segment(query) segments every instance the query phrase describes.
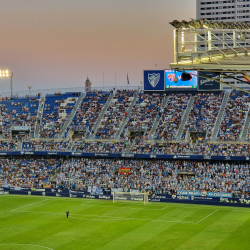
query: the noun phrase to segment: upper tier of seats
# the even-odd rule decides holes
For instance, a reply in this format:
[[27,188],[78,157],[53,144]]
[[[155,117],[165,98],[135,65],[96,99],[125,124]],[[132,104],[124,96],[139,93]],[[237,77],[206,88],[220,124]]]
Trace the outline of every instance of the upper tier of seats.
[[[85,138],[110,139],[130,139],[134,136],[144,139],[149,135],[151,139],[166,141],[175,141],[178,133],[181,135],[180,140],[186,142],[190,140],[189,131],[205,131],[205,137],[203,134],[203,139],[210,141],[216,122],[219,129],[218,131],[217,140],[224,141],[241,141],[244,139],[249,140],[250,136],[250,131],[249,122],[245,125],[248,115],[250,100],[249,95],[241,91],[234,90],[230,93],[229,100],[225,99],[226,108],[221,112],[222,116],[218,116],[220,112],[222,103],[224,99],[224,93],[196,93],[194,97],[190,94],[181,93],[171,94],[165,97],[165,94],[148,93],[138,92],[134,90],[118,90],[110,97],[111,92],[99,91],[87,92],[81,102],[77,102],[82,93],[78,92],[71,92],[46,95],[44,105],[41,101],[40,97],[11,98],[0,101],[2,132],[2,139],[6,138],[10,138],[11,127],[16,126],[29,126],[31,132],[29,136],[33,137],[35,130],[39,131],[39,136],[35,139],[44,138],[58,138],[62,131],[67,120],[69,125],[64,131],[66,131],[65,135],[72,136],[68,132],[76,130],[85,130]],[[37,117],[38,109],[42,116],[41,124],[37,123]],[[72,113],[73,107],[76,107],[76,112]],[[108,100],[110,104],[105,106]],[[135,132],[131,137],[131,131]],[[244,138],[241,137],[244,131]],[[183,122],[184,115],[186,120]]]
[[92,92],[87,92],[71,123],[69,127],[69,129],[83,130],[90,132],[92,132],[93,127],[95,124],[101,112],[109,97],[110,93],[111,92],[101,91],[96,91]]
[[72,92],[66,92],[68,93],[60,94],[60,93],[52,95],[46,95],[46,99],[44,105],[42,123],[42,125],[40,129],[40,137],[44,138],[48,138],[57,137],[58,135],[62,130],[62,128],[66,120],[70,114],[76,103],[81,93],[77,92],[78,93]]
[[9,137],[10,136],[11,126],[30,126],[31,134],[33,134],[35,127],[36,120],[38,108],[39,106],[39,96],[31,97],[25,96],[27,97],[13,97],[12,99],[8,98],[4,99],[0,102],[2,121],[2,132],[5,137]]

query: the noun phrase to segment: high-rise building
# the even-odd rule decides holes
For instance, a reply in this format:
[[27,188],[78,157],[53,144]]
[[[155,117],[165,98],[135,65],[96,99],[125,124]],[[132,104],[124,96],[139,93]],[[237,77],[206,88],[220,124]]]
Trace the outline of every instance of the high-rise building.
[[[213,21],[234,22],[250,22],[250,0],[226,0],[222,1],[200,0],[196,0],[196,19],[205,19]],[[231,80],[230,81],[229,79],[224,81],[231,84],[241,84],[241,82],[236,80],[231,79]],[[223,45],[217,42],[216,47],[219,47]],[[237,77],[243,79],[242,75],[237,76]]]
[[201,19],[216,20],[226,22],[228,21],[233,22],[250,22],[250,0],[227,0],[221,1],[201,0],[197,0],[196,5],[196,17],[197,19]]

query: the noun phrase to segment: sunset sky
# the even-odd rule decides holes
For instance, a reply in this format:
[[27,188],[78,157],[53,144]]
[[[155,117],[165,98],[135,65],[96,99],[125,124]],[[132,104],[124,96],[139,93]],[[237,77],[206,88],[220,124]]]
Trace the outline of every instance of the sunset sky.
[[[30,86],[34,89],[65,88],[82,87],[88,75],[94,86],[103,86],[103,71],[105,86],[113,86],[115,82],[115,71],[117,85],[126,86],[128,72],[130,84],[136,86],[142,81],[143,69],[155,69],[155,63],[159,69],[169,69],[168,64],[173,61],[173,28],[169,25],[169,21],[195,18],[195,0],[1,0],[0,11],[1,20],[0,25],[1,34],[0,43],[0,69],[10,69],[13,73],[13,84],[14,92],[25,90]],[[0,78],[1,93],[9,90],[10,79]]]

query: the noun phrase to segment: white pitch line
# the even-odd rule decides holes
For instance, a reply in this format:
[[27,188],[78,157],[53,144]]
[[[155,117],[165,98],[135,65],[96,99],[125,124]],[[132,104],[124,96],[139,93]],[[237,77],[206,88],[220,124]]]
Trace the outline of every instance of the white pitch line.
[[89,201],[89,202],[81,204],[83,206],[96,206],[94,205],[86,205],[88,204],[92,202],[93,201]]
[[218,209],[214,211],[199,221],[194,224],[199,224],[199,223],[207,218],[219,210],[220,209]]
[[1,243],[0,245],[17,245],[22,246],[22,245],[26,246],[30,246],[43,248],[51,250],[53,250],[53,249],[48,247],[37,245],[29,244],[25,244],[11,243]]
[[[76,214],[72,214],[73,216],[70,214],[69,218],[73,218],[85,220],[138,220],[142,221],[165,222],[180,223],[191,224],[195,224],[197,223],[190,222],[174,221],[160,220],[154,219],[156,220],[146,219],[134,218],[118,217],[106,216],[90,215]],[[55,213],[45,212],[27,211],[16,211],[19,212],[36,213],[54,214],[57,215],[62,215],[65,213]],[[84,218],[74,217],[74,215],[86,216],[91,217],[97,217],[95,218]]]
[[11,212],[19,209],[27,207],[33,205],[43,202],[49,200],[47,199],[37,202],[26,205],[15,209],[11,210]]
[[169,207],[167,206],[165,207],[159,210],[163,210]]

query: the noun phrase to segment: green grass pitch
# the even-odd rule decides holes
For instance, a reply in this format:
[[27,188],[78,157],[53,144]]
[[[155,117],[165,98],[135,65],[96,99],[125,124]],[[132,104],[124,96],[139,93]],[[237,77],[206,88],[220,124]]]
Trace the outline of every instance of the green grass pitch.
[[[118,202],[114,204],[109,200],[103,200],[30,196],[2,195],[0,199],[0,250],[8,250],[68,250],[77,249],[120,250],[131,249],[140,250],[152,249],[156,250],[163,249],[194,250],[219,249],[245,250],[250,248],[250,208],[245,208],[214,206],[195,205],[164,203],[150,203],[146,205],[134,202]],[[66,210],[70,211],[69,221],[67,220],[65,214]]]

